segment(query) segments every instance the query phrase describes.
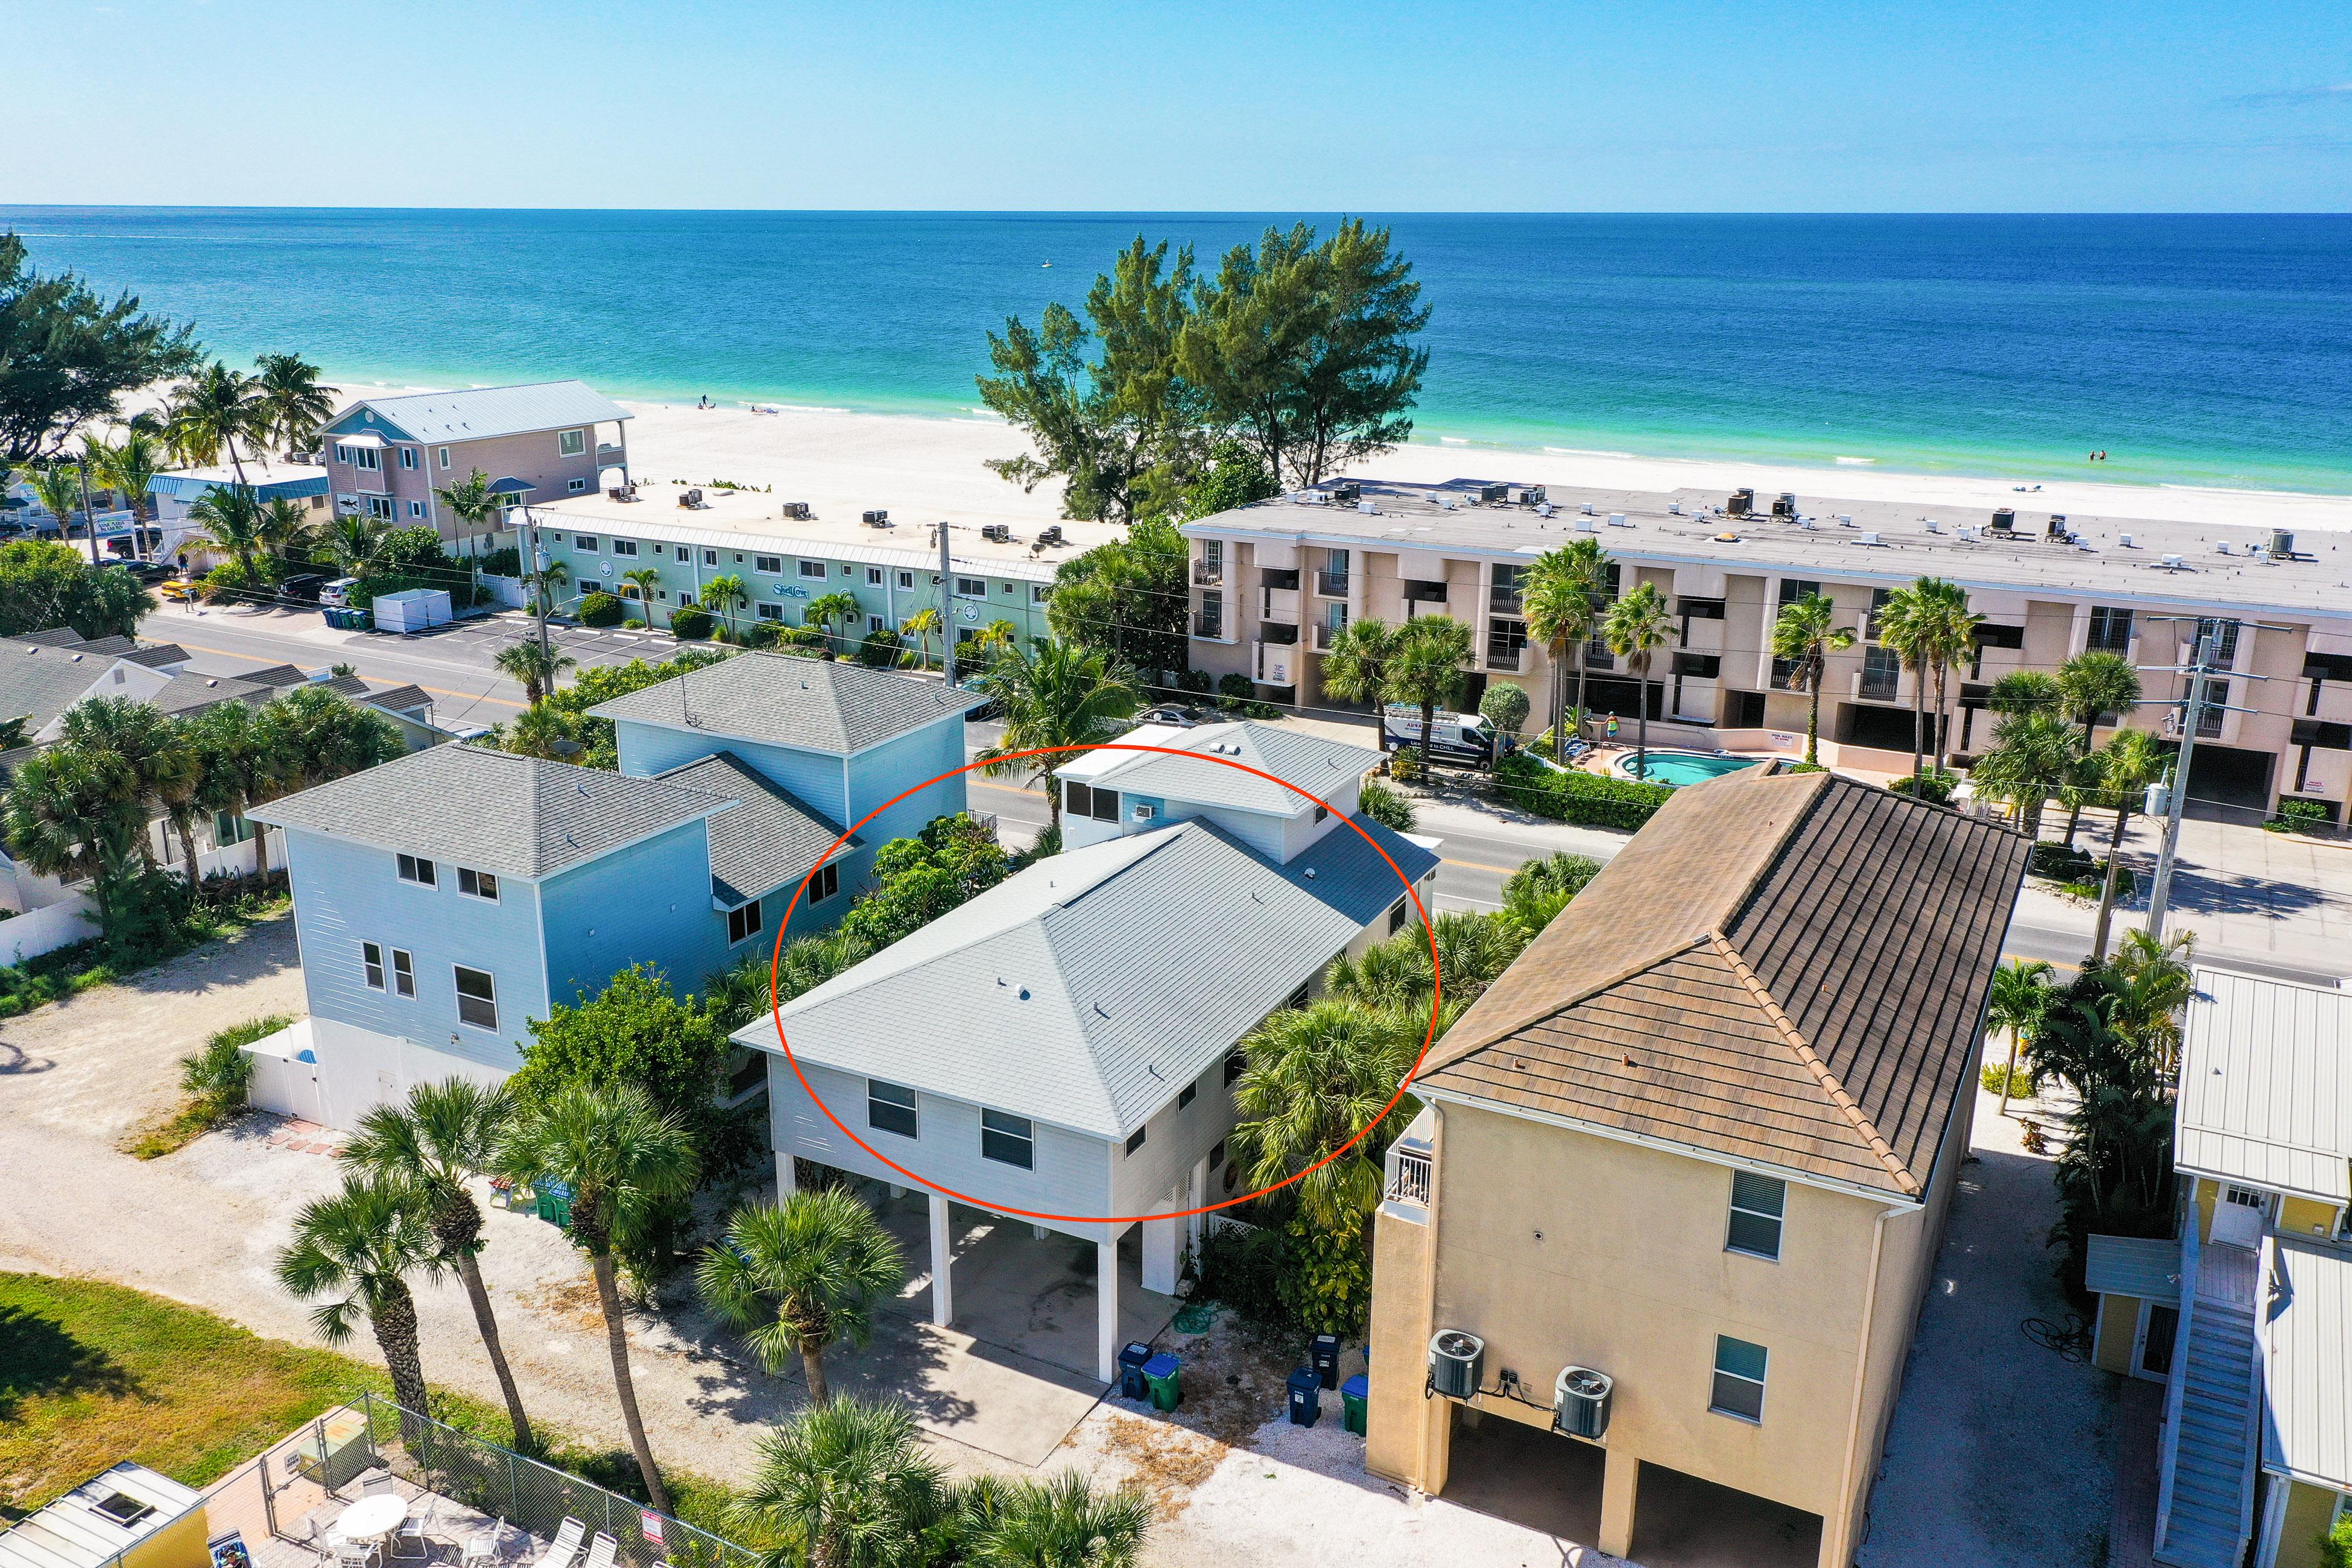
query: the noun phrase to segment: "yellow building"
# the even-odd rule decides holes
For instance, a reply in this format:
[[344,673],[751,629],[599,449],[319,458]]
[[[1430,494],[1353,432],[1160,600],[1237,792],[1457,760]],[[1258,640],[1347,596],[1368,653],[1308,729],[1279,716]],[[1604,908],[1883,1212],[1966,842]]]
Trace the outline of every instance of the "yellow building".
[[206,1516],[201,1494],[141,1465],[124,1461],[36,1511],[0,1534],[0,1568],[208,1568]]
[[1622,1557],[1741,1528],[1739,1561],[1850,1563],[1969,1131],[1982,1012],[2027,856],[2025,841],[2000,826],[1833,776],[1754,770],[1681,790],[1441,1041],[1413,1089],[1428,1105],[1391,1153],[1388,1197],[1376,1221],[1368,1466],[1429,1493],[1472,1496],[1506,1465],[1559,1510],[1551,1526]]

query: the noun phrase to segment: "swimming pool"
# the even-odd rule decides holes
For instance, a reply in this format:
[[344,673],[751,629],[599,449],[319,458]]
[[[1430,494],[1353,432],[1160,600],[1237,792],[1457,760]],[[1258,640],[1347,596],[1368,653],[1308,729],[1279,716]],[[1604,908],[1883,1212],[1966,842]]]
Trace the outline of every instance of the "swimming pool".
[[[1669,786],[1679,786],[1701,782],[1759,764],[1765,758],[1653,748],[1648,753],[1647,779]],[[1612,760],[1612,770],[1621,777],[1633,778],[1644,776],[1635,772],[1634,753],[1628,752]]]

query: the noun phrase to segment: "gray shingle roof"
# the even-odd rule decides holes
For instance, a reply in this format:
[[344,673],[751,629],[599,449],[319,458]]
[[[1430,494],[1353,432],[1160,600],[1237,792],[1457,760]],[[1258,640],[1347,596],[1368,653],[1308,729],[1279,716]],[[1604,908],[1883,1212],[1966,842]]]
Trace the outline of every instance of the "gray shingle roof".
[[137,646],[131,638],[118,634],[95,639],[88,639],[71,646],[79,652],[112,658],[127,655],[135,651]]
[[[1130,743],[1156,745],[1223,757],[1327,798],[1334,787],[1360,778],[1382,759],[1379,750],[1339,742],[1302,731],[1242,721],[1163,733],[1151,726],[1125,737]],[[1086,782],[1121,791],[1200,802],[1215,802],[1255,812],[1296,815],[1313,809],[1306,796],[1223,763],[1144,752],[1090,752]]]
[[145,668],[157,668],[187,661],[190,656],[185,649],[173,643],[163,643],[135,648],[119,655],[122,661]]
[[397,712],[407,712],[431,706],[431,696],[420,687],[410,683],[365,695],[357,699],[372,706]]
[[305,683],[308,678],[302,670],[289,663],[280,663],[245,672],[238,679],[257,685],[277,688],[292,687]]
[[[897,1081],[1105,1138],[1124,1137],[1187,1085],[1403,894],[1395,876],[1364,838],[1339,825],[1286,865],[1276,865],[1203,821],[1194,820],[1062,854],[1036,864],[784,1007],[784,1025],[795,1052],[837,1068]],[[1355,820],[1415,881],[1437,863],[1429,852],[1360,817]],[[774,1026],[766,1018],[737,1034],[739,1044],[776,1051]]]
[[167,714],[186,714],[234,700],[258,706],[277,695],[273,689],[241,678],[182,672],[173,676],[150,700],[152,705]]
[[51,647],[69,647],[81,644],[84,640],[79,634],[69,627],[60,626],[38,632],[27,633],[8,640],[13,642],[32,643]]
[[72,645],[57,645],[44,633],[36,638],[0,639],[0,720],[26,718],[27,733],[39,731],[76,703],[114,665],[106,655],[94,655]]
[[978,700],[934,680],[882,670],[846,661],[820,660],[761,651],[749,651],[599,705],[589,711],[595,717],[652,723],[757,742],[840,754],[855,752],[969,710]]
[[[839,826],[724,751],[655,776],[738,801],[737,808],[716,816],[709,826],[713,894],[732,907],[799,883],[837,837]],[[863,844],[853,835],[842,852]]]
[[730,808],[731,801],[680,784],[534,759],[469,744],[436,745],[248,812],[257,821],[425,856],[516,877],[545,877],[665,829]]
[[408,437],[421,442],[458,442],[629,419],[629,412],[581,381],[561,381],[363,399],[335,417],[324,435],[352,434],[369,427],[359,411],[368,409]]

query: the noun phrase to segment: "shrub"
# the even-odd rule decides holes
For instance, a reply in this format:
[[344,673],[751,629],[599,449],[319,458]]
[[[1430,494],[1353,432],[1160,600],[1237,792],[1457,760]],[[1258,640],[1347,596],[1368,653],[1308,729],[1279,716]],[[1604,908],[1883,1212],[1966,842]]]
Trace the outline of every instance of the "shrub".
[[479,559],[479,569],[487,575],[512,578],[521,575],[521,565],[519,547],[508,546],[486,552]]
[[898,660],[902,646],[902,640],[898,633],[886,627],[870,631],[860,643],[856,656],[861,664],[877,668],[888,668]]
[[1216,690],[1220,699],[1228,703],[1250,703],[1255,700],[1255,689],[1254,684],[1247,676],[1235,672],[1224,674],[1217,682]]
[[2263,823],[2265,829],[2278,833],[2320,831],[2329,826],[2327,808],[2321,802],[2305,799],[2282,799],[2278,816]]
[[2352,1568],[2352,1512],[2346,1512],[2335,1521],[2332,1526],[2317,1539],[2317,1560],[2321,1568]]
[[1944,805],[1948,803],[1958,782],[1957,775],[1947,770],[1937,769],[1916,775],[1895,780],[1888,786],[1893,792],[1915,796],[1930,804]]
[[1425,772],[1417,747],[1401,746],[1390,755],[1390,770],[1391,776],[1399,782],[1409,785],[1420,783]]
[[782,636],[784,629],[780,623],[763,620],[756,620],[743,625],[739,639],[744,646],[755,648],[772,648],[776,647]]
[[703,639],[709,636],[713,627],[713,619],[708,612],[695,606],[684,606],[674,612],[669,624],[673,636],[685,640]]
[[1489,686],[1480,702],[1479,712],[1496,726],[1500,734],[1517,736],[1524,727],[1531,708],[1530,700],[1525,689],[1514,684],[1498,683]]
[[1411,833],[1415,824],[1415,812],[1410,801],[1397,790],[1375,781],[1369,781],[1361,787],[1360,806],[1363,815],[1400,833]]
[[1498,792],[1508,804],[1539,816],[1582,825],[1637,831],[1674,793],[1669,786],[1575,771],[1558,771],[1523,752],[1503,761],[1495,770]]
[[2011,1098],[2031,1098],[2037,1091],[2034,1080],[2021,1066],[2011,1073],[2006,1062],[1986,1062],[1980,1068],[1980,1082],[1986,1092],[1997,1095],[2004,1093],[2004,1079],[2008,1084],[2007,1092]]
[[622,623],[623,629],[635,630],[646,630],[647,624],[645,620],[632,616]]
[[1242,1317],[1265,1325],[1284,1325],[1287,1320],[1281,1289],[1286,1248],[1282,1231],[1235,1226],[1213,1230],[1202,1241],[1197,1260],[1201,1294],[1225,1304]]
[[203,578],[202,595],[207,602],[242,602],[268,595],[274,585],[266,562],[249,574],[242,562],[229,560],[216,566]]
[[615,626],[623,619],[625,613],[622,602],[616,595],[596,590],[584,596],[575,616],[580,624],[592,627],[608,627]]
[[2030,850],[2029,869],[2032,874],[2062,882],[2074,883],[2088,882],[2095,884],[2104,873],[2101,863],[2086,851],[2055,842],[2037,841]]
[[1318,1225],[1303,1212],[1295,1214],[1284,1229],[1282,1265],[1276,1283],[1285,1315],[1293,1326],[1307,1333],[1334,1332],[1349,1337],[1360,1332],[1368,1318],[1370,1291],[1370,1262],[1364,1227],[1353,1222],[1335,1228]]

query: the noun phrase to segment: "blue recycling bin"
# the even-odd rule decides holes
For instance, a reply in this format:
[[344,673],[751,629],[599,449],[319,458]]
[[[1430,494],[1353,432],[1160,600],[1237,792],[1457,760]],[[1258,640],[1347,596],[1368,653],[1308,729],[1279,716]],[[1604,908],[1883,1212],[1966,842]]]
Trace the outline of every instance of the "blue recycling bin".
[[1118,1392],[1122,1397],[1141,1402],[1148,1397],[1148,1390],[1143,1371],[1145,1364],[1150,1361],[1154,1352],[1149,1344],[1141,1342],[1129,1342],[1122,1348],[1118,1356]]
[[1340,1339],[1336,1333],[1318,1333],[1311,1341],[1310,1363],[1318,1376],[1320,1386],[1326,1390],[1339,1387],[1339,1363],[1340,1350]]
[[1286,1379],[1288,1396],[1288,1417],[1291,1424],[1307,1427],[1315,1426],[1319,1418],[1321,1381],[1312,1366],[1296,1369]]

